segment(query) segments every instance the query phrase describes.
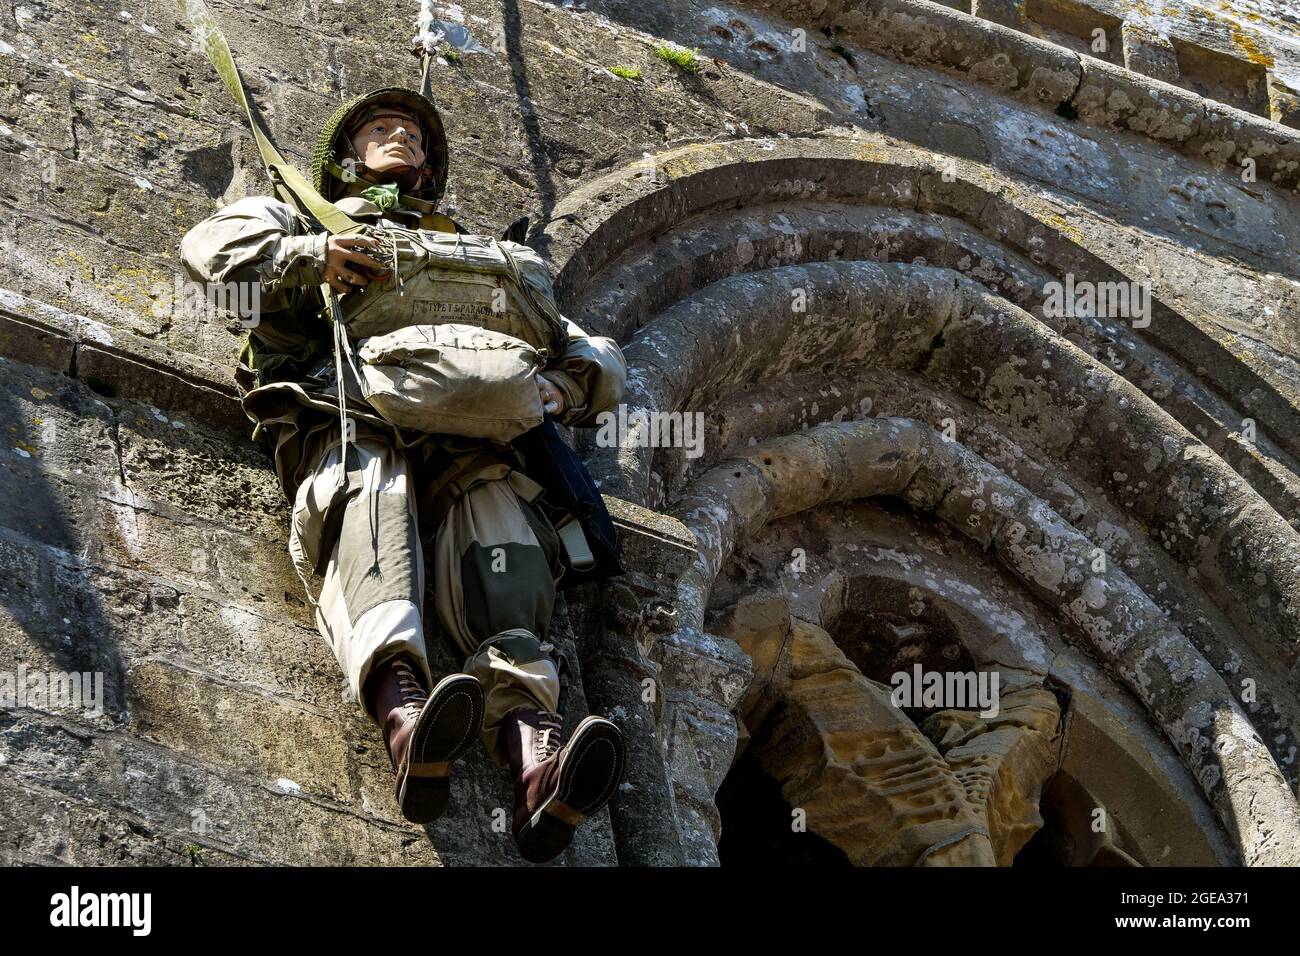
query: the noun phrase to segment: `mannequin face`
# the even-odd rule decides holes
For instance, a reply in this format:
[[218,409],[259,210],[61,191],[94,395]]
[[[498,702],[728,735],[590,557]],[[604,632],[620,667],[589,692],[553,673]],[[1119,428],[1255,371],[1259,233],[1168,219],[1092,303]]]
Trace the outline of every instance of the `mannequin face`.
[[368,171],[381,174],[401,171],[409,167],[420,168],[426,159],[419,125],[414,116],[397,108],[382,107],[355,130],[351,138],[353,147]]

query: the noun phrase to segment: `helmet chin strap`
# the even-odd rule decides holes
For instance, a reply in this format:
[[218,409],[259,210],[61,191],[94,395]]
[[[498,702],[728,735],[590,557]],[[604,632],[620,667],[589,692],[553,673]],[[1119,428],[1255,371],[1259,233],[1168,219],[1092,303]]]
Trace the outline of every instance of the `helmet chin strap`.
[[406,193],[416,190],[423,181],[423,167],[403,166],[385,170],[374,170],[359,160],[354,160],[354,171],[359,181],[374,185],[396,184],[401,192]]

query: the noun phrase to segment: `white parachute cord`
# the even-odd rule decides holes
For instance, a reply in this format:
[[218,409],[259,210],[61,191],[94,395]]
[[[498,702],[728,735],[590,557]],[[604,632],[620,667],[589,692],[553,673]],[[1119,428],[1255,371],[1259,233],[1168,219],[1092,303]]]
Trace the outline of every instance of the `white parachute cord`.
[[420,0],[420,6],[416,21],[417,33],[412,42],[422,48],[426,55],[432,56],[435,52],[437,43],[445,38],[445,33],[441,30],[434,30],[433,25],[435,21],[431,0]]
[[348,423],[345,381],[343,371],[343,356],[346,350],[346,333],[343,326],[341,310],[337,296],[332,288],[327,287],[327,294],[329,298],[334,339],[337,403],[339,411],[341,434],[341,464],[342,470],[338,486],[340,490],[345,489],[348,482]]

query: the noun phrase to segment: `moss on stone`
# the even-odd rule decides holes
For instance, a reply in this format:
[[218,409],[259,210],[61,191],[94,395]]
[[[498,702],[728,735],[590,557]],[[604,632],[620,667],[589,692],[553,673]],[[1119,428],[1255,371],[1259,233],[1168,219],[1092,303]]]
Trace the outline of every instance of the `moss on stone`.
[[656,56],[686,72],[695,73],[701,69],[698,58],[699,49],[687,49],[665,44],[656,44],[653,48]]

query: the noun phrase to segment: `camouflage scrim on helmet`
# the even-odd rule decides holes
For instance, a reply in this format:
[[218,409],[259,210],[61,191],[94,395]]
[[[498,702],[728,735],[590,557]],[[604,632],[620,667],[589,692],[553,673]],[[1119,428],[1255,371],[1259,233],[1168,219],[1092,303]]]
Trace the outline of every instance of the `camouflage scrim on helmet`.
[[370,107],[381,103],[404,108],[415,116],[423,128],[427,167],[430,175],[424,187],[412,193],[416,197],[436,204],[444,193],[448,172],[448,150],[446,137],[438,110],[432,101],[415,91],[399,87],[390,87],[373,91],[356,97],[337,109],[323,127],[315,147],[312,164],[312,182],[317,191],[328,200],[336,198],[341,183],[326,169],[329,162],[340,164],[348,152],[344,150],[348,121]]

